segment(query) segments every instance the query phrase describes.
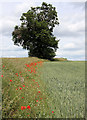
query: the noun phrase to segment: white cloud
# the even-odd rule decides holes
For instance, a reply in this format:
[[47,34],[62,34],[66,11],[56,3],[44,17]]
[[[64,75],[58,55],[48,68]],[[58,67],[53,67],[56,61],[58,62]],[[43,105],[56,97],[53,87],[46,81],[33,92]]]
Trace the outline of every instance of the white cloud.
[[78,21],[78,22],[74,24],[74,23],[69,25],[68,28],[70,31],[75,32],[82,32],[80,31],[85,32],[85,20],[83,21]]
[[[52,2],[85,2],[86,0],[56,0],[54,1],[54,0],[51,0]],[[27,0],[13,0],[14,4],[15,2],[22,2],[25,1],[26,2]],[[12,2],[12,0],[8,0],[6,1],[6,0],[0,0],[0,2]],[[49,2],[49,0],[44,0],[45,2]],[[34,0],[35,2],[38,2],[39,0]],[[40,1],[43,1],[43,0],[40,0]],[[29,0],[28,0],[29,1]]]
[[24,51],[15,51],[17,52],[11,51],[6,51],[4,52],[3,50],[2,55],[4,57],[28,57],[28,54],[26,50],[26,52]]
[[77,59],[82,60],[83,59],[84,61],[85,57],[85,50],[81,50],[71,51],[63,51],[61,50],[60,52],[60,50],[56,52],[56,57],[61,57],[68,58],[69,61],[70,59],[73,60],[79,60]]
[[33,6],[34,8],[35,4],[35,1],[33,0],[32,1],[30,0],[22,2],[16,6],[15,10],[15,14],[20,17],[21,17],[22,13],[26,12]]
[[67,49],[76,48],[76,45],[73,43],[67,43],[69,44],[65,44],[63,48],[64,49],[69,48]]
[[7,36],[11,36],[12,31],[14,27],[16,24],[16,19],[9,17],[5,17],[0,20],[1,24],[0,27],[0,31],[2,34],[3,35]]

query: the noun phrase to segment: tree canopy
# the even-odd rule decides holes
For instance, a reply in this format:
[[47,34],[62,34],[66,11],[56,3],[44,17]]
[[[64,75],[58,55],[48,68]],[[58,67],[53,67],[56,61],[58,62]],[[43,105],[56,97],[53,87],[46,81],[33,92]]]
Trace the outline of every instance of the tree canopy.
[[28,54],[29,56],[41,58],[46,59],[52,59],[55,55],[55,53],[58,47],[58,42],[60,41],[55,39],[57,38],[53,35],[53,28],[56,27],[54,26],[59,24],[59,23],[57,15],[56,8],[51,5],[52,4],[48,4],[44,2],[43,2],[41,6],[42,7],[31,7],[31,9],[27,12],[22,14],[21,19],[20,17],[21,23],[21,25],[19,26],[16,25],[13,32],[12,33],[12,40],[13,40],[15,45],[22,46],[24,50],[25,49],[29,50]]

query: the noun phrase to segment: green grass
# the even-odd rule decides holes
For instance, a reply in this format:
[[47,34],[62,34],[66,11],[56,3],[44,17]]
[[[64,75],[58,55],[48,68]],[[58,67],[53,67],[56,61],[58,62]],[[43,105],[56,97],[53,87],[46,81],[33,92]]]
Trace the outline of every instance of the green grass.
[[[4,67],[2,67],[2,75],[3,75],[2,80],[2,103],[3,101],[2,108],[2,117],[5,118],[82,118],[84,117],[85,109],[85,63],[83,62],[53,62],[49,62],[36,58],[3,58],[2,61],[2,66],[4,65]],[[38,63],[37,67],[37,71],[35,75],[35,73],[30,73],[26,68],[25,70],[26,65],[24,64],[28,64],[33,62],[37,62],[38,61],[44,61],[44,62],[41,67]],[[27,108],[28,104],[31,108],[32,109],[27,109],[21,110],[21,106],[26,106]],[[14,74],[18,72],[18,76]],[[20,91],[19,87],[23,88]],[[9,82],[11,78],[12,82]],[[39,90],[42,93],[38,93]],[[34,83],[33,79],[34,80],[36,81]],[[25,87],[22,86],[25,85]],[[38,102],[35,101],[38,100]],[[54,113],[51,112],[54,111]]]
[[85,62],[48,62],[44,63],[42,78],[43,78],[45,87],[46,87],[46,90],[49,94],[50,103],[53,108],[54,106],[55,112],[55,116],[58,118],[62,118],[60,117],[67,118],[83,118],[85,113]]

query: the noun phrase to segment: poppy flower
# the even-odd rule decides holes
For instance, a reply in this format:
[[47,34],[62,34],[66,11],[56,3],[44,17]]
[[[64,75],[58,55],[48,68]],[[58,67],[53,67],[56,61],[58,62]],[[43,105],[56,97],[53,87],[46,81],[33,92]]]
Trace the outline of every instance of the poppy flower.
[[23,110],[23,106],[21,106],[21,110]]
[[27,67],[30,67],[28,64]]
[[23,88],[18,88],[21,90]]
[[21,106],[21,110],[26,109],[26,106]]
[[24,98],[23,96],[22,98]]
[[26,106],[23,106],[24,109],[26,109]]
[[22,86],[25,87],[25,85]]
[[31,108],[28,104],[27,109],[31,109]]
[[3,75],[0,76],[3,77]]
[[3,65],[3,67],[4,67],[4,66]]
[[51,112],[54,113],[54,111]]
[[37,92],[40,93],[40,91]]
[[35,101],[38,102],[38,100]]
[[12,80],[9,81],[12,82]]

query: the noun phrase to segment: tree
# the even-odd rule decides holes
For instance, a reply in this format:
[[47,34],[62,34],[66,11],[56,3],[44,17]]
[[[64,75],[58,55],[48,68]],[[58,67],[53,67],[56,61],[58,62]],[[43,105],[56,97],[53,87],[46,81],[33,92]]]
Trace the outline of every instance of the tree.
[[55,25],[57,25],[59,24],[57,14],[55,7],[51,7],[53,6],[50,4],[46,4],[48,3],[43,2],[41,7],[31,7],[31,8],[27,13],[23,13],[20,19],[21,21],[21,25],[19,26],[15,26],[14,31],[12,33],[12,37],[13,35],[12,39],[14,42],[14,44],[20,46],[20,45],[25,49],[29,50],[28,55],[31,56],[45,59],[49,59],[51,60],[55,55],[55,53],[58,47],[58,42],[60,41],[55,39],[57,38],[53,35],[53,27],[54,29]]

